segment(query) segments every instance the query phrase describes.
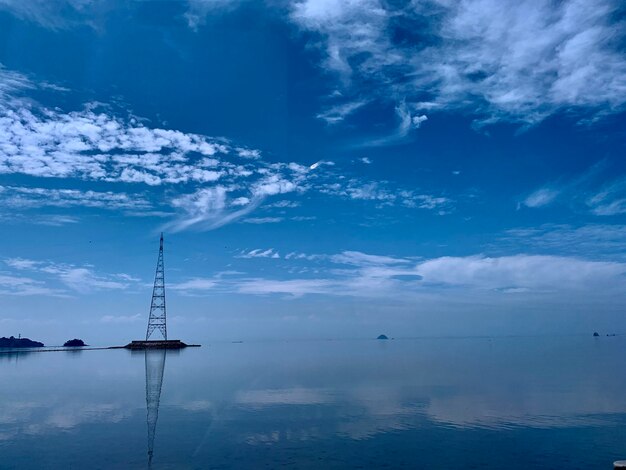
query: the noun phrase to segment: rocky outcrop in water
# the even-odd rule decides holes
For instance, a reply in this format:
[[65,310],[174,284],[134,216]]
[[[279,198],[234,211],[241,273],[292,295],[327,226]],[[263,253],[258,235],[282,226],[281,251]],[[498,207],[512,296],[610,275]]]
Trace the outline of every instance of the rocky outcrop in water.
[[27,338],[16,338],[12,336],[8,338],[4,337],[0,338],[0,348],[24,348],[43,347],[44,345],[43,343],[31,340]]
[[377,337],[378,340],[385,340],[389,339],[386,335],[382,334]]
[[70,340],[69,340],[65,342],[63,346],[66,347],[82,347],[87,345],[80,339],[75,339],[77,338]]

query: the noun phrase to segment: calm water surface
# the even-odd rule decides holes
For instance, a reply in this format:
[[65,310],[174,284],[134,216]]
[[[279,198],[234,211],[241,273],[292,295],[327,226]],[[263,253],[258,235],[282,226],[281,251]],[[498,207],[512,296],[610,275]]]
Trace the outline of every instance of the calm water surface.
[[512,338],[422,339],[405,340],[214,343],[176,353],[132,353],[125,350],[0,354],[0,469],[54,468],[227,468],[521,468],[609,469],[614,459],[626,458],[626,337],[560,337],[556,338]]

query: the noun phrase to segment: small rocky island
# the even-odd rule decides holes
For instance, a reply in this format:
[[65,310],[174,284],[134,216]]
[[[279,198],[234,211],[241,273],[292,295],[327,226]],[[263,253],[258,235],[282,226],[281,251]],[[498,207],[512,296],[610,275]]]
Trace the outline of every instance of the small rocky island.
[[377,337],[378,340],[385,340],[389,339],[386,335],[382,334]]
[[31,340],[27,338],[16,338],[12,336],[8,338],[4,337],[0,338],[0,348],[26,348],[43,347],[44,345],[43,343]]
[[82,347],[86,346],[86,345],[83,340],[74,338],[76,339],[72,339],[65,342],[63,346],[66,347]]

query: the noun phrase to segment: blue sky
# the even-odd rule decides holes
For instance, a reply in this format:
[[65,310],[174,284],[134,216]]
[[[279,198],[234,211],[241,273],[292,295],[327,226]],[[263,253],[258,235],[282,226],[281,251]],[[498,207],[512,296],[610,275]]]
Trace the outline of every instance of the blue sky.
[[171,335],[201,341],[214,339],[371,337],[383,332],[395,336],[567,333],[625,331],[626,215],[625,113],[626,99],[625,10],[619,1],[447,1],[318,0],[115,2],[94,0],[30,1],[0,0],[0,335],[23,334],[52,344],[76,336],[102,344],[140,337],[144,332],[160,230],[165,232],[168,309]]

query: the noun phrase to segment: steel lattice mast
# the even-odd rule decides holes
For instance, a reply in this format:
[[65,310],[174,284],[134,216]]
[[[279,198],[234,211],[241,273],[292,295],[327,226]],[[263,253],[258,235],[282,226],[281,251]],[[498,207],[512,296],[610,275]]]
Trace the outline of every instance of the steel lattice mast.
[[146,342],[157,328],[161,333],[164,340],[167,340],[166,316],[165,293],[164,271],[163,252],[163,235],[161,232],[159,254],[157,264],[151,304],[149,319],[146,336]]

